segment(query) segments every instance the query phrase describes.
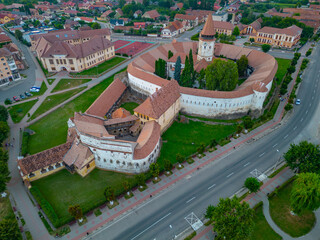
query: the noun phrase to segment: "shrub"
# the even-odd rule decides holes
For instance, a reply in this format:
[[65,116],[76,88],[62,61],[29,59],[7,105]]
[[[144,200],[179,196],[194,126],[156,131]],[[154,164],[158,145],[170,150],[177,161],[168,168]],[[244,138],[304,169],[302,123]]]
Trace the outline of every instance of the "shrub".
[[288,111],[292,109],[293,107],[293,105],[289,103],[285,106],[285,110]]
[[252,117],[246,116],[244,119],[243,123],[245,128],[248,129],[252,128],[253,126],[253,122],[251,118]]
[[7,98],[7,100],[6,98],[4,103],[7,105],[12,104],[12,101],[11,100]]
[[290,75],[291,74],[295,72],[295,66],[291,65],[292,66],[288,67],[287,71]]
[[51,222],[55,227],[59,227],[60,223],[59,219],[50,203],[44,198],[40,191],[37,187],[33,187],[31,188],[30,189],[30,193],[34,196],[36,200],[39,204],[44,212],[47,216]]
[[301,54],[302,53],[295,53],[294,56],[295,59],[298,60],[300,58]]
[[262,47],[262,51],[266,53],[267,52],[270,50],[271,46],[268,44],[263,44]]
[[312,48],[310,48],[306,53],[307,58],[309,55],[311,55],[312,51]]

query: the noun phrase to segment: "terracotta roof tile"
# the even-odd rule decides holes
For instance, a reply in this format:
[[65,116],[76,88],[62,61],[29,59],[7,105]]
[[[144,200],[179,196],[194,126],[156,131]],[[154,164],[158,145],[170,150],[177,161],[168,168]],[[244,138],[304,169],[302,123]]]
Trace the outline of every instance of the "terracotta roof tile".
[[111,116],[113,119],[116,118],[124,118],[131,115],[130,112],[123,108],[119,108],[113,112]]
[[95,101],[87,110],[86,113],[92,115],[98,116],[103,118],[106,114],[120,97],[126,89],[126,85],[118,78],[117,77]]
[[88,158],[93,155],[92,154],[91,150],[86,146],[85,146],[77,141],[79,140],[75,140],[72,145],[72,146],[66,154],[63,159],[64,163],[68,165],[68,166],[72,166],[73,164],[79,169],[83,168],[83,164],[87,158]]
[[211,16],[211,14],[207,19],[205,24],[200,34],[200,35],[207,36],[213,36],[215,35],[214,24],[213,20]]
[[61,161],[71,146],[70,142],[63,144],[49,149],[30,156],[28,156],[20,160],[18,160],[18,165],[24,175],[24,176],[41,169],[48,167],[49,165],[53,165]]

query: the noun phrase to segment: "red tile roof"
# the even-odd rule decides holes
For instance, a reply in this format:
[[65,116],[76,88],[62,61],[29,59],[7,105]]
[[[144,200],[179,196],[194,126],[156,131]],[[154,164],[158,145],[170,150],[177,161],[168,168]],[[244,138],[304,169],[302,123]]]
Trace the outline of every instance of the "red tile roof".
[[51,165],[53,165],[61,161],[63,161],[62,160],[64,156],[70,148],[72,143],[68,142],[66,143],[49,149],[30,156],[28,156],[20,160],[18,160],[18,166],[20,167],[21,171],[24,175],[24,176],[36,171],[47,167]]
[[207,36],[213,36],[215,35],[214,24],[213,20],[211,16],[210,15],[207,19],[205,24],[200,34],[200,35]]
[[179,89],[179,85],[176,80],[171,80],[168,84],[164,86],[159,90],[155,92],[150,96],[140,105],[136,108],[133,110],[136,112],[150,117],[154,119],[159,119],[163,113],[164,114],[180,97]]
[[78,169],[81,169],[85,160],[92,156],[92,153],[89,147],[85,146],[78,141],[80,140],[75,140],[72,145],[72,146],[65,155],[63,159],[64,163],[68,165],[69,166],[75,165]]
[[257,32],[261,33],[276,34],[285,34],[291,36],[297,36],[301,34],[302,33],[302,29],[296,26],[297,25],[293,25],[291,26],[283,29],[271,27],[264,27]]
[[111,108],[114,104],[121,96],[126,89],[126,85],[118,78],[117,78],[106,89],[95,101],[87,110],[86,113],[92,115],[102,117],[106,116],[105,115]]

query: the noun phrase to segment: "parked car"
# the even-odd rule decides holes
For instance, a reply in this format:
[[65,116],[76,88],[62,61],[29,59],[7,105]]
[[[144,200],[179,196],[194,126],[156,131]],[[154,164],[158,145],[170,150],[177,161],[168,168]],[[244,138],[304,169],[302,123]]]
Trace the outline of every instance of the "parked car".
[[24,94],[26,95],[24,96],[31,97],[32,95],[32,94],[26,91]]
[[40,90],[40,88],[38,87],[31,87],[30,90],[30,92],[39,92]]
[[20,98],[16,96],[15,97],[14,95],[13,100],[17,102],[18,101],[20,101]]
[[20,98],[23,99],[25,99],[26,98],[24,94],[20,94]]
[[295,103],[296,105],[300,105],[301,101],[300,99],[297,99]]

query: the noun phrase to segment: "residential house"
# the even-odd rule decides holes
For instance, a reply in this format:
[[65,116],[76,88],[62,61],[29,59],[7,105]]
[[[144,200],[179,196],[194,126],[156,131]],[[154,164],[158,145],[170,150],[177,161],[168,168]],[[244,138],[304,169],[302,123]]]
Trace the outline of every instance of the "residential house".
[[228,19],[228,13],[226,12],[219,12],[212,14],[213,21],[222,21],[226,22]]
[[158,10],[153,10],[145,12],[142,16],[143,18],[147,18],[151,19],[156,20],[160,17],[160,14],[156,11]]
[[262,20],[263,19],[259,18],[250,24],[246,26],[241,30],[240,31],[241,34],[248,35],[256,35],[257,31],[261,29]]
[[1,24],[5,24],[13,20],[14,20],[14,18],[12,14],[0,14],[0,22]]
[[5,86],[9,84],[14,81],[17,81],[21,79],[18,69],[13,58],[13,54],[6,48],[0,48],[0,86]]
[[232,35],[233,30],[235,26],[232,23],[228,22],[217,21],[213,21],[214,29],[215,32],[219,34],[225,34],[230,36],[231,35]]
[[124,26],[124,21],[120,19],[110,19],[110,24],[112,29],[116,26]]
[[177,14],[176,14],[174,18],[174,20],[176,20],[185,21],[186,23],[186,28],[188,29],[194,27],[198,25],[198,16],[193,15]]
[[181,21],[177,20],[175,21],[170,23],[169,26],[168,26],[161,31],[161,36],[164,37],[173,37],[184,32],[184,27],[185,21],[183,24]]
[[124,15],[123,14],[123,13],[121,9],[119,8],[115,10],[116,14],[115,13],[115,18],[119,18]]
[[267,44],[276,47],[292,48],[293,46],[297,44],[300,39],[302,31],[303,30],[295,25],[291,26],[283,29],[270,27],[264,27],[257,31],[257,33],[255,37],[254,38],[256,43]]
[[103,13],[102,13],[101,17],[100,15],[101,20],[108,20],[109,19],[109,15],[115,11],[112,10],[108,10]]
[[64,26],[64,29],[74,29],[76,27],[80,27],[81,25],[80,26],[79,22],[71,20],[72,19],[66,19]]
[[133,13],[134,18],[137,18],[143,14],[144,13],[140,10],[136,10],[138,11],[135,11],[134,15]]
[[134,22],[134,29],[141,29],[139,28],[145,29],[146,27],[146,22]]

